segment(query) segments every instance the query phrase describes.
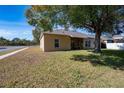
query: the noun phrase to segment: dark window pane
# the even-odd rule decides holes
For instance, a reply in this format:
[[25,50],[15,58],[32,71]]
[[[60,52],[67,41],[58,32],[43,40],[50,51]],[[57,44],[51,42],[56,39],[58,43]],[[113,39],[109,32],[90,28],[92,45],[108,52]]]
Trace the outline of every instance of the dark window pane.
[[59,48],[59,39],[55,39],[55,44],[54,42],[55,48]]
[[91,45],[91,41],[89,40],[87,41],[85,41],[85,45],[86,47],[90,47]]

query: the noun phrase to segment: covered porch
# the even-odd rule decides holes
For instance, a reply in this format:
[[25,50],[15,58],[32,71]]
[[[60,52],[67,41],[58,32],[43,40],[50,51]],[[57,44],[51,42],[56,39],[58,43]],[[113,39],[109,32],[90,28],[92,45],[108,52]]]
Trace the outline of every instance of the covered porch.
[[72,39],[71,37],[71,48],[72,50],[85,49],[89,49],[94,48],[94,39],[90,38],[77,38],[73,37]]
[[83,38],[71,38],[71,49],[74,50],[83,49]]

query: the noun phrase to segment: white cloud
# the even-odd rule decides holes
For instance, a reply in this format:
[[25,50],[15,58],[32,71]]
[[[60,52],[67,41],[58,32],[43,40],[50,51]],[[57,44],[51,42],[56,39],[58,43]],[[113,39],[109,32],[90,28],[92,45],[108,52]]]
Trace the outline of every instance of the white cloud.
[[32,31],[30,30],[25,30],[19,29],[15,30],[11,29],[0,29],[0,37],[4,37],[4,38],[12,40],[12,39],[17,37],[23,39],[32,39],[33,38],[32,35]]
[[4,29],[0,29],[0,36],[7,36],[14,35],[14,33],[11,33],[11,32]]
[[23,33],[21,34],[25,35],[29,35],[29,34],[31,31],[26,30],[28,31],[23,31]]

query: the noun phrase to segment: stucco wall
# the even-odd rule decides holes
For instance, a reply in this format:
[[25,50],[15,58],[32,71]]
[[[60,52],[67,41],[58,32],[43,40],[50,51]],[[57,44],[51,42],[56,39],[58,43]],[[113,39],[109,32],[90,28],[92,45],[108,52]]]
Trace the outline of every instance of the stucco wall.
[[94,48],[95,46],[94,41],[96,40],[94,39],[86,38],[88,39],[84,39],[83,43],[83,47],[88,49],[88,47],[85,46],[85,41],[90,40],[91,44],[90,43],[91,46],[89,48],[90,48]]
[[[41,48],[44,48],[41,50],[46,51],[50,51],[63,50],[70,50],[71,48],[71,41],[70,37],[61,35],[53,35],[45,34],[43,38],[42,36],[43,40],[41,38],[41,45],[42,43]],[[55,38],[56,39],[59,39],[60,45],[59,43],[59,48],[55,48],[54,43]],[[44,41],[44,45],[43,43]]]
[[44,35],[40,40],[40,47],[42,50],[43,52],[44,50]]

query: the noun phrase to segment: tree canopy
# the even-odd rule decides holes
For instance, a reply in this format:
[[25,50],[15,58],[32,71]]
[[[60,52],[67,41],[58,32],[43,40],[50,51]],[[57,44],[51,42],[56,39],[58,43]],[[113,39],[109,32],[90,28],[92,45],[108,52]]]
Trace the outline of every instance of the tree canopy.
[[10,45],[14,46],[14,45],[18,46],[16,45],[22,45],[27,46],[35,44],[34,43],[34,42],[29,40],[23,39],[15,38],[11,40],[6,39],[2,37],[0,37],[0,46],[5,46]]
[[70,8],[68,12],[68,14],[70,17],[70,21],[73,25],[74,26],[78,28],[87,28],[89,32],[90,31],[91,31],[95,33],[95,50],[96,52],[100,52],[101,51],[100,48],[101,50],[100,41],[100,37],[103,31],[104,32],[111,32],[115,30],[113,30],[115,27],[116,21],[120,19],[121,17],[121,13],[120,15],[119,9],[123,8],[120,6],[109,6],[105,5],[107,6],[70,6]]

